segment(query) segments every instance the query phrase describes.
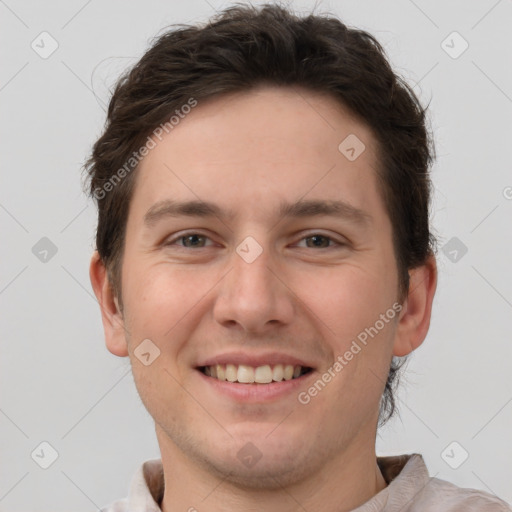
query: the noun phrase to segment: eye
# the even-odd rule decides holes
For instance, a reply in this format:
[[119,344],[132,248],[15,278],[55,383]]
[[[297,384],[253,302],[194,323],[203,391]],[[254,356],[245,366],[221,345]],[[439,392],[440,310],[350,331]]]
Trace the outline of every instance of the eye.
[[[306,248],[328,248],[334,245],[344,245],[340,242],[335,242],[332,238],[325,235],[316,233],[308,236],[301,239],[301,242],[306,240]],[[312,241],[309,244],[308,241]]]
[[[213,245],[213,243],[209,237],[203,234],[196,232],[190,232],[186,233],[182,233],[180,236],[176,236],[164,243],[165,246],[177,246],[185,248],[203,248]],[[323,234],[318,233],[314,233],[301,239],[298,245],[307,248],[326,249],[335,246],[344,246],[342,242],[334,240],[333,238]],[[301,245],[304,241],[306,245]]]
[[176,237],[164,243],[166,246],[170,246],[177,245],[181,247],[190,248],[202,248],[207,246],[206,241],[210,239],[205,235],[199,233],[191,232],[189,233],[181,234],[181,236]]

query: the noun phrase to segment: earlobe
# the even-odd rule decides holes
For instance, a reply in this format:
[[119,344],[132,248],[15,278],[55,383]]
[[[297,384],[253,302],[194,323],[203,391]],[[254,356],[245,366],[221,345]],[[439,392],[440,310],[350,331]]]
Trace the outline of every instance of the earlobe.
[[419,347],[426,337],[430,324],[431,313],[433,300],[437,284],[437,267],[434,255],[430,256],[425,264],[409,271],[410,277],[409,291],[399,318],[396,336],[393,349],[393,356],[402,357],[407,355]]
[[124,319],[117,298],[114,294],[112,288],[105,266],[100,257],[98,252],[94,251],[91,259],[89,273],[92,286],[96,297],[100,306],[105,337],[106,346],[112,354],[122,357],[128,356],[127,343],[125,333]]

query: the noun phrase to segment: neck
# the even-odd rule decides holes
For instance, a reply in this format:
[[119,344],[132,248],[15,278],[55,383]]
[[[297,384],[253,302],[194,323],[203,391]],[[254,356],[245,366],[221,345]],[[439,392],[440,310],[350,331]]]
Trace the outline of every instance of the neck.
[[347,512],[353,510],[372,498],[387,485],[377,464],[375,450],[375,439],[363,446],[359,443],[354,443],[341,454],[333,457],[325,463],[320,470],[312,473],[302,480],[293,484],[281,485],[276,477],[276,485],[272,489],[243,487],[230,481],[229,475],[223,478],[219,478],[186,456],[157,426],[157,435],[161,451],[165,483],[165,490],[161,507],[163,512],[181,510],[191,512],[244,511],[294,512],[299,509],[308,510],[321,510],[325,512]]

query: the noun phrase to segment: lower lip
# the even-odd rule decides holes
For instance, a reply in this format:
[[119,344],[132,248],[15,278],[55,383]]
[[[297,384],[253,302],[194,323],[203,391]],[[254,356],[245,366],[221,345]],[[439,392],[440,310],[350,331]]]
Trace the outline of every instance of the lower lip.
[[293,393],[297,394],[301,390],[306,389],[306,381],[315,373],[313,371],[294,379],[265,384],[255,383],[248,384],[238,383],[234,383],[227,381],[223,381],[206,375],[199,370],[196,370],[205,383],[211,386],[217,392],[244,403],[261,403],[282,398]]

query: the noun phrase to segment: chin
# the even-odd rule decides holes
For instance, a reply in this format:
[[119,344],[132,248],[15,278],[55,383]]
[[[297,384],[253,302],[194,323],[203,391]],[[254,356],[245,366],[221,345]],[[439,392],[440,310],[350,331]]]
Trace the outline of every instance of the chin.
[[280,454],[274,454],[271,461],[268,455],[263,454],[260,460],[252,466],[244,466],[237,458],[220,460],[216,459],[205,460],[208,466],[209,471],[217,474],[218,477],[242,489],[249,490],[275,490],[291,485],[298,484],[309,475],[313,468],[310,463],[306,464],[299,452],[293,457],[281,457]]
[[323,458],[318,448],[304,446],[305,433],[301,436],[287,432],[284,428],[282,432],[276,431],[269,435],[271,428],[258,428],[250,432],[246,429],[243,435],[240,431],[227,443],[201,447],[195,455],[201,459],[201,463],[208,472],[216,474],[220,479],[227,481],[240,488],[257,490],[266,489],[277,489],[298,483],[305,478],[314,470],[316,466],[321,467]]

